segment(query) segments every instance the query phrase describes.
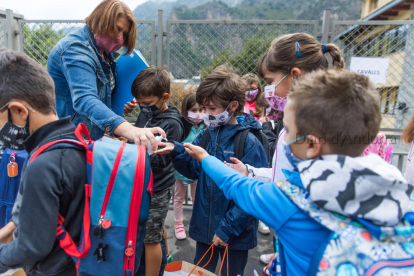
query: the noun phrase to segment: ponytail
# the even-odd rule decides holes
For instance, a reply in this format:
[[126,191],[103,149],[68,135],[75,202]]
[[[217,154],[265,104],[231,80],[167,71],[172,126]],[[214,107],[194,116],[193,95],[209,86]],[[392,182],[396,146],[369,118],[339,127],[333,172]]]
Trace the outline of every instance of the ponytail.
[[284,35],[273,40],[269,49],[262,55],[257,64],[257,70],[260,77],[264,78],[264,70],[267,70],[271,72],[281,72],[284,74],[289,74],[291,69],[298,68],[306,72],[311,72],[320,69],[328,69],[329,65],[324,53],[329,53],[332,58],[332,66],[335,68],[344,68],[344,61],[341,56],[340,49],[334,44],[321,45],[316,39],[310,35],[305,33],[296,33],[292,34]]

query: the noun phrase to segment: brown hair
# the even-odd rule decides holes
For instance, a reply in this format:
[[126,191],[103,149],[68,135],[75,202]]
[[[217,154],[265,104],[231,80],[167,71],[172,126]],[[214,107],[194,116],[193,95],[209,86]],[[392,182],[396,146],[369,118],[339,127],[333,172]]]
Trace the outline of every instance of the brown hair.
[[247,84],[240,76],[236,74],[232,68],[227,65],[221,65],[211,72],[200,84],[196,93],[196,100],[201,105],[205,105],[212,101],[218,104],[223,108],[227,108],[232,101],[237,101],[239,105],[234,114],[238,115],[242,114],[246,100],[245,97],[245,92],[247,88]]
[[134,49],[135,45],[136,37],[136,22],[133,14],[129,7],[124,3],[118,0],[103,0],[85,20],[86,24],[94,34],[104,34],[112,36],[115,39],[117,39],[118,33],[117,19],[122,16],[126,17],[130,24],[130,28],[128,36],[123,45],[127,50],[126,55],[131,54]]
[[[308,34],[304,33],[296,33],[292,34],[284,35],[273,40],[269,49],[262,55],[257,64],[257,71],[260,77],[264,79],[264,70],[267,70],[271,72],[281,72],[288,75],[293,68],[298,68],[306,72],[310,72],[319,69],[328,69],[328,62],[323,52],[323,46],[315,38]],[[329,53],[332,58],[332,64],[334,68],[344,68],[344,61],[341,56],[339,48],[334,44],[327,44],[327,53]],[[297,57],[295,47],[296,43],[299,43],[301,55]]]
[[403,131],[401,138],[405,143],[410,144],[414,139],[414,115],[413,115],[407,125]]
[[344,70],[338,70],[330,69],[325,71],[321,70],[305,75],[294,82],[288,96],[288,101],[293,101],[293,108],[295,111],[295,122],[299,136],[311,134],[322,138],[322,142],[327,142],[334,153],[346,155],[354,157],[359,156],[364,150],[375,138],[380,129],[381,117],[379,105],[379,95],[372,82],[370,82],[368,77]]
[[[43,67],[36,61],[25,54],[12,51],[0,47],[0,108],[2,107],[13,99],[26,101],[29,105],[39,112],[46,115],[51,114],[56,114],[55,88],[53,80],[44,67]],[[0,110],[1,113],[5,110]]]
[[188,119],[188,110],[190,109],[197,103],[196,98],[196,94],[192,92],[188,94],[187,94],[184,99],[182,103],[181,115],[185,118]]
[[256,75],[252,73],[248,73],[242,77],[246,82],[248,86],[247,90],[250,90],[252,84],[256,84],[257,85],[258,93],[256,97],[256,111],[253,115],[254,117],[258,117],[262,116],[263,112],[263,108],[259,105],[257,103],[258,100],[261,96],[263,94],[261,84],[260,86],[260,81],[257,75]]
[[153,67],[149,67],[141,71],[132,83],[131,90],[132,95],[136,98],[152,96],[156,96],[161,98],[164,94],[164,92],[170,94],[170,79],[168,74],[165,70],[166,66],[159,68]]

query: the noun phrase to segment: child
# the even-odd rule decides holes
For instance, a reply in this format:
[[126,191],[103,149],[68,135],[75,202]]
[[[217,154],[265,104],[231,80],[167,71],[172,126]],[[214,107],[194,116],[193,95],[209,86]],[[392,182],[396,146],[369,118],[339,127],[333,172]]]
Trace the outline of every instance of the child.
[[[192,179],[199,179],[196,192],[197,198],[193,207],[193,212],[190,224],[190,237],[197,241],[195,263],[199,262],[212,243],[216,246],[210,262],[205,268],[212,272],[216,271],[219,255],[222,259],[225,252],[224,247],[228,246],[229,252],[229,267],[228,276],[243,275],[248,256],[248,250],[254,248],[257,244],[257,220],[244,212],[231,200],[227,200],[222,192],[217,187],[215,182],[206,175],[199,162],[191,158],[185,151],[181,142],[159,144],[165,148],[156,153],[169,153],[177,170],[186,177]],[[200,145],[207,131],[210,135],[210,140],[206,147],[207,151],[222,161],[229,161],[234,155],[234,140],[237,132],[249,129],[261,129],[259,122],[249,115],[241,116],[245,100],[246,83],[227,66],[220,66],[205,78],[197,89],[196,96],[197,103],[202,106],[204,121],[208,128],[200,133],[194,141],[193,145]],[[262,167],[267,165],[267,158],[265,150],[258,139],[252,133],[248,133],[245,143],[243,160],[249,164]],[[200,266],[204,266],[208,261],[208,256],[201,261]],[[223,265],[223,275],[227,275],[227,266]]]
[[[333,44],[320,44],[315,38],[308,34],[304,33],[296,33],[282,36],[273,40],[269,49],[262,55],[257,64],[257,70],[260,77],[266,82],[265,93],[265,98],[273,110],[279,111],[283,112],[287,96],[292,83],[300,77],[315,70],[328,68],[328,61],[324,55],[328,53],[332,59],[332,67],[337,68],[344,68],[344,62],[341,56],[339,48]],[[280,120],[276,127],[272,130],[274,135],[268,133],[268,131],[264,131],[269,140],[271,148],[275,148],[272,164],[272,168],[258,168],[248,165],[250,176],[265,182],[270,182],[276,179],[284,179],[282,169],[292,170],[292,167],[283,153],[283,146],[279,141],[284,141],[284,136],[286,131],[283,126],[283,120]],[[233,162],[239,162],[238,160],[232,159]]]
[[[166,105],[169,99],[170,87],[170,80],[167,72],[164,71],[165,67],[159,68],[150,67],[140,72],[132,84],[131,91],[136,100],[139,105],[141,111],[135,125],[140,128],[145,128],[160,127],[165,131],[168,140],[182,141],[187,137],[191,130],[192,124],[179,114],[178,108]],[[152,154],[150,157],[151,166],[153,174],[153,194],[146,228],[145,247],[145,275],[152,276],[164,273],[160,270],[163,254],[160,243],[163,235],[163,228],[169,205],[175,180],[174,174],[175,170],[170,157]]]
[[242,77],[243,80],[245,80],[248,86],[248,90],[245,92],[246,98],[246,103],[244,108],[244,112],[259,120],[262,115],[263,111],[263,109],[257,105],[257,99],[261,97],[262,93],[262,88],[259,79],[255,74],[249,73]]
[[[178,240],[182,240],[186,239],[186,235],[185,230],[183,223],[183,204],[186,194],[188,186],[191,186],[191,195],[194,206],[196,188],[197,186],[197,180],[189,179],[180,174],[177,170],[175,173],[176,182],[175,183],[175,192],[174,201],[175,235]],[[182,103],[182,116],[192,122],[193,126],[190,133],[183,143],[192,143],[200,132],[204,127],[203,121],[202,110],[199,105],[196,101],[196,96],[194,92],[187,94]]]
[[[285,111],[284,124],[286,131],[283,142],[284,154],[294,170],[283,172],[289,182],[277,179],[277,183],[265,183],[242,176],[200,148],[186,143],[186,151],[202,163],[202,167],[206,173],[223,191],[227,198],[234,200],[245,211],[263,221],[277,232],[281,248],[282,275],[307,275],[309,269],[321,270],[335,268],[333,263],[319,262],[322,255],[317,254],[317,250],[338,250],[337,255],[341,254],[340,239],[336,245],[327,243],[333,233],[328,227],[330,223],[338,223],[337,217],[355,218],[366,226],[364,234],[366,240],[371,241],[379,233],[373,233],[370,229],[378,230],[380,226],[395,226],[409,209],[413,186],[405,181],[398,169],[385,162],[377,155],[360,156],[368,143],[372,142],[380,128],[381,117],[378,92],[368,78],[351,72],[331,69],[308,74],[295,82],[290,90]],[[356,255],[360,262],[352,260],[353,264],[359,263],[360,267],[372,264],[372,259],[387,259],[394,248],[379,257],[375,254],[389,249],[371,248],[368,243],[367,254]],[[323,275],[360,275],[350,263],[341,273]],[[345,239],[353,239],[352,227],[341,235]],[[293,202],[298,191],[308,191],[301,200]],[[302,206],[313,206],[314,213],[308,209]],[[342,227],[351,224],[349,219]],[[284,188],[291,184],[290,191]],[[319,221],[325,222],[327,226],[322,225]],[[355,242],[364,242],[355,238]],[[315,261],[311,259],[320,256]],[[246,168],[243,175],[247,175]],[[323,216],[325,212],[329,217]]]
[[[6,240],[14,234],[14,240],[7,244],[0,244],[0,274],[11,268],[24,268],[27,275],[76,275],[75,264],[70,256],[63,251],[56,239],[58,212],[65,218],[64,226],[74,241],[78,245],[82,229],[84,202],[84,185],[87,181],[85,152],[72,148],[53,149],[38,156],[28,167],[27,163],[22,174],[19,192],[13,210],[12,222],[0,230],[0,240]],[[76,139],[74,133],[75,127],[69,118],[59,120],[56,114],[55,103],[54,84],[52,79],[44,68],[34,60],[23,54],[6,50],[0,50],[0,113],[10,113],[10,123],[18,125],[26,125],[29,129],[30,136],[22,143],[29,155],[36,149],[47,142],[60,139]]]

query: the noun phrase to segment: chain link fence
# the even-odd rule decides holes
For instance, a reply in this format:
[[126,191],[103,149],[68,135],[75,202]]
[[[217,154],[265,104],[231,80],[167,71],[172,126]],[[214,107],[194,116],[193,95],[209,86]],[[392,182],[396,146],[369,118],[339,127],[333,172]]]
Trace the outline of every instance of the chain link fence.
[[191,92],[195,92],[200,81],[216,67],[225,63],[229,64],[237,70],[240,75],[248,73],[256,73],[256,64],[258,59],[268,48],[272,40],[280,35],[299,32],[308,33],[316,37],[318,25],[318,21],[257,21],[253,22],[239,21],[167,21],[167,65],[172,77],[171,94],[170,104],[180,109],[184,96]]
[[385,59],[385,64],[388,64],[388,70],[383,81],[376,82],[376,86],[380,96],[380,105],[383,118],[381,128],[402,129],[406,125],[414,110],[414,34],[413,25],[409,22],[401,25],[401,21],[397,22],[391,22],[383,21],[381,22],[333,22],[332,27],[332,36],[331,41],[339,46],[346,63],[346,68],[351,70],[351,64],[357,57],[372,58],[376,59],[365,59],[367,70],[371,70],[370,74],[374,73],[378,70],[377,66],[379,58]]
[[[47,59],[50,52],[60,39],[77,30],[84,27],[84,21],[77,21],[73,20],[67,21],[58,21],[46,20],[42,21],[36,20],[19,20],[22,36],[23,51],[28,55],[37,61],[45,67],[47,64]],[[141,52],[149,64],[155,64],[155,21],[137,21],[137,31],[136,48],[141,51]],[[0,26],[0,44],[1,42],[1,24]]]
[[0,20],[0,48],[6,47],[7,46],[6,39],[6,28],[5,23],[6,25],[6,20]]

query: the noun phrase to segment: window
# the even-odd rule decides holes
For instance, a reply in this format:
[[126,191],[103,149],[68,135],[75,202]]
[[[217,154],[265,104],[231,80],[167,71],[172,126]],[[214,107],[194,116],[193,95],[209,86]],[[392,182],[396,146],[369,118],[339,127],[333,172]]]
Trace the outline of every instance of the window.
[[379,89],[380,95],[380,103],[381,113],[384,114],[391,115],[395,115],[395,110],[397,102],[398,94],[398,87],[391,87],[389,88],[385,88]]
[[370,1],[371,6],[370,11],[376,10],[374,9],[378,8],[378,0],[370,0]]

